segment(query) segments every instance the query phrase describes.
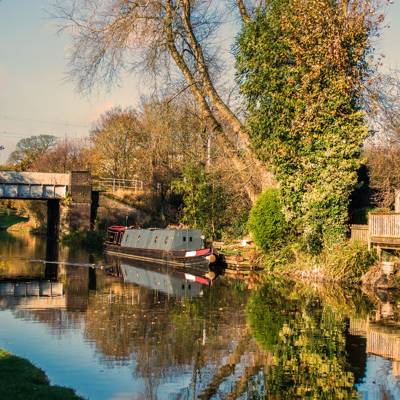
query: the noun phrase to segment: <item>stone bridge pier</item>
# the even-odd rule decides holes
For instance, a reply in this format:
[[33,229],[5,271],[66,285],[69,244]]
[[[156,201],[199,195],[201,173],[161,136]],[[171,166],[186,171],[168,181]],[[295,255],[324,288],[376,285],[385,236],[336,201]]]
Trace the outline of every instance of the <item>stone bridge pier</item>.
[[47,201],[47,233],[49,238],[58,239],[60,235],[79,230],[89,230],[93,228],[97,212],[99,193],[92,190],[92,180],[90,172],[86,171],[73,171],[68,174],[42,173],[26,172],[0,171],[0,199],[8,199],[43,200]]
[[[60,226],[62,233],[67,233],[78,230],[89,230],[93,228],[95,216],[96,216],[95,210],[96,206],[95,197],[92,190],[92,182],[90,173],[85,171],[74,171],[69,174],[69,183],[67,195],[65,199],[61,204],[60,209]],[[51,216],[51,202],[49,202],[49,210],[48,215]]]

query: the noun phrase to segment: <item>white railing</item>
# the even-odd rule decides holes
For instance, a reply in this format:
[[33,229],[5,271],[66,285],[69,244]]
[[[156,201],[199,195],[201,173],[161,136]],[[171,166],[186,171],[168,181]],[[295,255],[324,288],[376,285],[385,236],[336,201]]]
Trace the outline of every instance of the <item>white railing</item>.
[[145,190],[145,186],[143,180],[133,179],[129,180],[125,179],[109,178],[93,178],[93,186],[100,190],[110,191],[114,192],[118,190],[130,190],[136,192],[140,192]]
[[370,237],[393,238],[400,238],[400,213],[369,213],[369,233]]

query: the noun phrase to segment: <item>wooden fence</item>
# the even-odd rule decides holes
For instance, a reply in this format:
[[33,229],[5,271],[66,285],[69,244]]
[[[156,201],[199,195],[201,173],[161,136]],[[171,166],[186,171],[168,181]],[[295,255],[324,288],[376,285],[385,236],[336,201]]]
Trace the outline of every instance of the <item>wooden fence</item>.
[[350,226],[351,232],[351,240],[354,241],[366,242],[366,244],[369,240],[369,230],[368,225],[352,225]]

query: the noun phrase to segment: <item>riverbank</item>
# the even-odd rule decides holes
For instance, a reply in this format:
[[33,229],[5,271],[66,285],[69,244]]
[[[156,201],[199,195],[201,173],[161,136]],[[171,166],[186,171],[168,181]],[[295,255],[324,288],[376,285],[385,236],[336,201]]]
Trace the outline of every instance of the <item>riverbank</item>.
[[0,230],[6,230],[14,226],[22,223],[26,223],[28,220],[28,218],[26,218],[19,216],[15,214],[0,213]]
[[237,242],[233,244],[218,243],[218,252],[228,274],[240,279],[246,279],[259,275],[262,281],[262,275],[286,276],[292,279],[306,281],[333,282],[345,284],[360,284],[363,276],[375,265],[377,260],[374,254],[370,252],[364,243],[352,241],[346,241],[328,250],[323,250],[319,255],[312,255],[302,250],[295,243],[264,253],[257,249],[253,244],[244,246]]
[[0,350],[0,399],[24,400],[28,399],[33,400],[82,400],[82,398],[76,395],[72,389],[59,386],[50,385],[47,377],[43,371],[31,364],[28,360],[12,355],[1,349]]

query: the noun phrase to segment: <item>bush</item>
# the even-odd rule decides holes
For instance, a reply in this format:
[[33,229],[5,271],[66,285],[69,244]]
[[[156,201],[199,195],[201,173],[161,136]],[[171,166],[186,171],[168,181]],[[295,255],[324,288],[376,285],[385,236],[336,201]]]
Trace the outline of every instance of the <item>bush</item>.
[[257,246],[266,252],[272,249],[280,248],[285,244],[288,231],[288,225],[284,216],[278,190],[274,189],[267,189],[257,200],[251,210],[248,223],[248,227]]

